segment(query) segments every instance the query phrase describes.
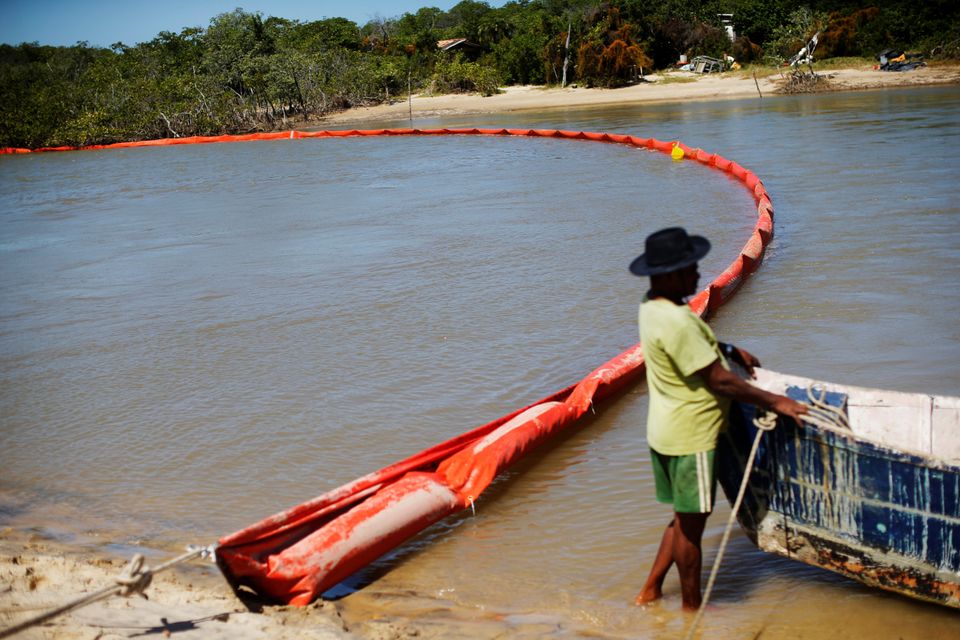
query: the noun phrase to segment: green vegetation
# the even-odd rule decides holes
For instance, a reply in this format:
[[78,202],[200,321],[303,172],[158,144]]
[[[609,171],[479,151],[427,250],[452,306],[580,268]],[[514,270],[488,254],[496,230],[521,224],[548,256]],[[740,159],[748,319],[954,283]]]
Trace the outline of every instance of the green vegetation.
[[[670,68],[680,56],[732,54],[740,63],[776,64],[793,55],[816,30],[821,33],[817,59],[839,56],[871,58],[884,48],[915,49],[930,58],[960,58],[960,4],[950,0],[911,2],[877,0],[868,5],[850,0],[812,0],[803,5],[783,0],[513,0],[498,9],[476,0],[464,0],[448,11],[426,7],[393,19],[378,19],[362,26],[342,18],[305,22],[238,10],[213,17],[207,29],[184,29],[179,33],[161,32],[151,41],[130,46],[119,42],[106,49],[80,43],[68,48],[29,43],[0,46],[0,146],[29,147],[100,144],[126,140],[232,133],[281,128],[340,109],[401,99],[409,92],[475,91],[492,96],[501,85],[579,83],[589,86],[615,87],[634,82],[641,72]],[[474,46],[458,51],[440,51],[437,41],[464,37]],[[732,13],[737,39],[732,43],[720,24],[719,13]]]

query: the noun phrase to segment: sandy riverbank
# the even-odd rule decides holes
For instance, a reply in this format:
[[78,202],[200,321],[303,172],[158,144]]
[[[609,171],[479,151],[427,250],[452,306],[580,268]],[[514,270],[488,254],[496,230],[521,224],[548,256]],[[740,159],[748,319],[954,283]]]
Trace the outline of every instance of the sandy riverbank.
[[[318,601],[307,607],[267,606],[252,611],[236,597],[212,562],[195,559],[157,574],[146,591],[148,598],[114,596],[17,633],[14,638],[28,640],[113,640],[143,637],[172,637],[181,640],[386,640],[415,637],[423,640],[461,638],[480,640],[508,637],[545,637],[558,630],[558,622],[546,616],[505,616],[482,610],[465,609],[432,594],[423,594],[384,579],[338,601]],[[122,551],[94,540],[62,542],[36,532],[7,528],[0,530],[0,632],[112,585],[132,556],[132,549]],[[183,553],[183,549],[137,549],[150,554],[145,563],[155,566]]]
[[[201,561],[194,561],[156,575],[147,591],[148,597],[114,597],[82,608],[17,634],[17,638],[72,640],[103,640],[144,636],[208,639],[336,640],[357,637],[350,634],[334,603],[320,602],[307,608],[271,607],[260,613],[249,612],[234,595],[213,564]],[[107,587],[122,570],[128,560],[93,544],[63,544],[33,533],[8,529],[0,531],[0,631],[59,606]],[[174,550],[146,560],[148,564],[158,564],[183,552]]]
[[[413,118],[465,115],[477,115],[509,112],[624,104],[674,102],[769,97],[775,97],[782,81],[779,75],[754,80],[752,76],[731,74],[699,76],[691,73],[674,72],[669,74],[649,76],[649,82],[618,89],[606,89],[571,87],[563,89],[534,86],[507,87],[498,95],[484,97],[474,94],[456,94],[435,96],[415,95],[409,103],[405,100],[389,105],[355,108],[326,117],[319,121],[318,126],[338,126],[347,124],[409,118],[412,109]],[[867,67],[832,70],[820,73],[828,78],[826,90],[839,91],[896,88],[929,85],[960,84],[960,65],[936,65],[905,72],[884,72]]]

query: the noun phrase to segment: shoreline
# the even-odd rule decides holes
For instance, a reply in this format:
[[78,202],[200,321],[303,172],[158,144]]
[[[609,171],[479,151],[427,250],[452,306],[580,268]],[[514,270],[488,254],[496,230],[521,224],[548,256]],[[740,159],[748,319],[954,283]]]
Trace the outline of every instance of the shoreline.
[[[740,77],[735,74],[696,75],[689,72],[671,72],[664,75],[650,75],[647,82],[616,89],[571,87],[561,88],[533,85],[505,87],[498,95],[486,97],[475,94],[415,95],[409,100],[367,107],[356,107],[307,122],[313,128],[392,120],[417,118],[452,116],[485,115],[526,111],[547,111],[559,109],[636,104],[655,104],[691,101],[774,98],[789,94],[777,93],[782,78],[778,75],[755,79],[751,76]],[[866,67],[848,68],[817,72],[827,78],[827,85],[817,93],[948,85],[960,85],[960,65],[951,64],[924,67],[908,72],[885,72]]]
[[[350,640],[370,636],[351,634],[348,623],[341,614],[342,605],[332,601],[319,600],[306,607],[266,606],[251,611],[235,596],[215,565],[208,560],[194,560],[155,575],[143,596],[114,596],[88,605],[17,633],[13,637],[26,639],[103,640],[148,635],[194,639]],[[0,529],[0,632],[112,585],[130,559],[102,543],[63,542],[36,531],[8,528]],[[138,548],[146,557],[146,565],[156,565],[180,554],[182,550],[170,549]]]
[[[380,640],[410,637],[442,640],[452,636],[492,640],[505,637],[534,637],[560,628],[549,616],[515,615],[462,607],[439,596],[389,584],[389,580],[375,583],[336,600],[319,599],[304,607],[264,604],[247,607],[232,590],[211,560],[199,559],[175,566],[154,576],[144,596],[114,596],[61,615],[16,633],[13,637],[26,640],[113,640],[143,636],[175,637],[181,640]],[[184,550],[162,543],[152,546],[116,545],[88,538],[62,540],[38,528],[27,528],[0,527],[0,632],[111,586],[136,551],[145,555],[145,566],[156,566],[181,554]]]

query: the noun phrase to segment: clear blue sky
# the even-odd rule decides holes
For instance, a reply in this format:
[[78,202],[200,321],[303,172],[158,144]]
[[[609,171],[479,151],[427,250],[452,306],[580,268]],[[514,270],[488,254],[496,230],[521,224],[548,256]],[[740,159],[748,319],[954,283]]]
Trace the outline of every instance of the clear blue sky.
[[[72,45],[79,41],[86,41],[92,45],[107,47],[118,41],[128,45],[151,40],[161,31],[177,32],[186,27],[207,27],[212,17],[239,7],[246,11],[305,21],[342,16],[362,26],[376,17],[391,18],[414,12],[423,7],[437,7],[445,11],[456,5],[460,0],[152,0],[0,0],[0,42],[10,44],[35,41],[49,45]],[[490,1],[490,6],[502,6],[503,1]]]

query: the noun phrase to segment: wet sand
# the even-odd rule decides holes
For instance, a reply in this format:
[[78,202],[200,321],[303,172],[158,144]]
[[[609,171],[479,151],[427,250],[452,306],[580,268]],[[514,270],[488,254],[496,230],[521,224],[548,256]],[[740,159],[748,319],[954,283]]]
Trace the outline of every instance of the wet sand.
[[[147,636],[175,637],[179,639],[280,640],[384,640],[409,637],[445,639],[452,638],[542,637],[557,629],[559,623],[546,616],[510,619],[491,613],[468,611],[428,594],[375,586],[336,601],[319,600],[306,607],[246,605],[236,597],[211,561],[192,560],[155,575],[144,596],[113,596],[16,633],[15,638],[42,640],[106,640]],[[0,531],[0,632],[112,585],[130,559],[96,541],[64,543],[38,533],[7,528]],[[181,549],[156,550],[146,563],[154,566],[180,555]]]
[[[213,564],[205,561],[192,561],[156,575],[146,592],[147,596],[114,597],[89,605],[17,634],[17,638],[77,640],[158,636],[184,638],[217,638],[245,640],[258,638],[332,640],[356,637],[350,634],[334,603],[321,601],[305,608],[269,607],[258,613],[249,611],[234,595]],[[128,560],[95,544],[64,544],[34,533],[8,529],[0,531],[0,631],[111,585]],[[182,553],[175,549],[148,559],[147,564],[157,564]]]
[[[648,82],[617,89],[582,88],[574,86],[562,89],[537,86],[505,87],[499,95],[483,97],[476,94],[416,95],[409,102],[405,100],[388,105],[354,108],[324,118],[316,124],[323,126],[411,118],[446,116],[475,115],[535,110],[540,111],[602,105],[676,102],[769,97],[776,97],[784,82],[779,74],[755,80],[752,76],[729,74],[699,76],[688,72],[672,72],[665,75],[649,75]],[[841,69],[817,72],[827,78],[826,91],[848,91],[897,88],[931,85],[960,84],[960,64],[929,66],[906,72],[885,72],[866,67]]]

